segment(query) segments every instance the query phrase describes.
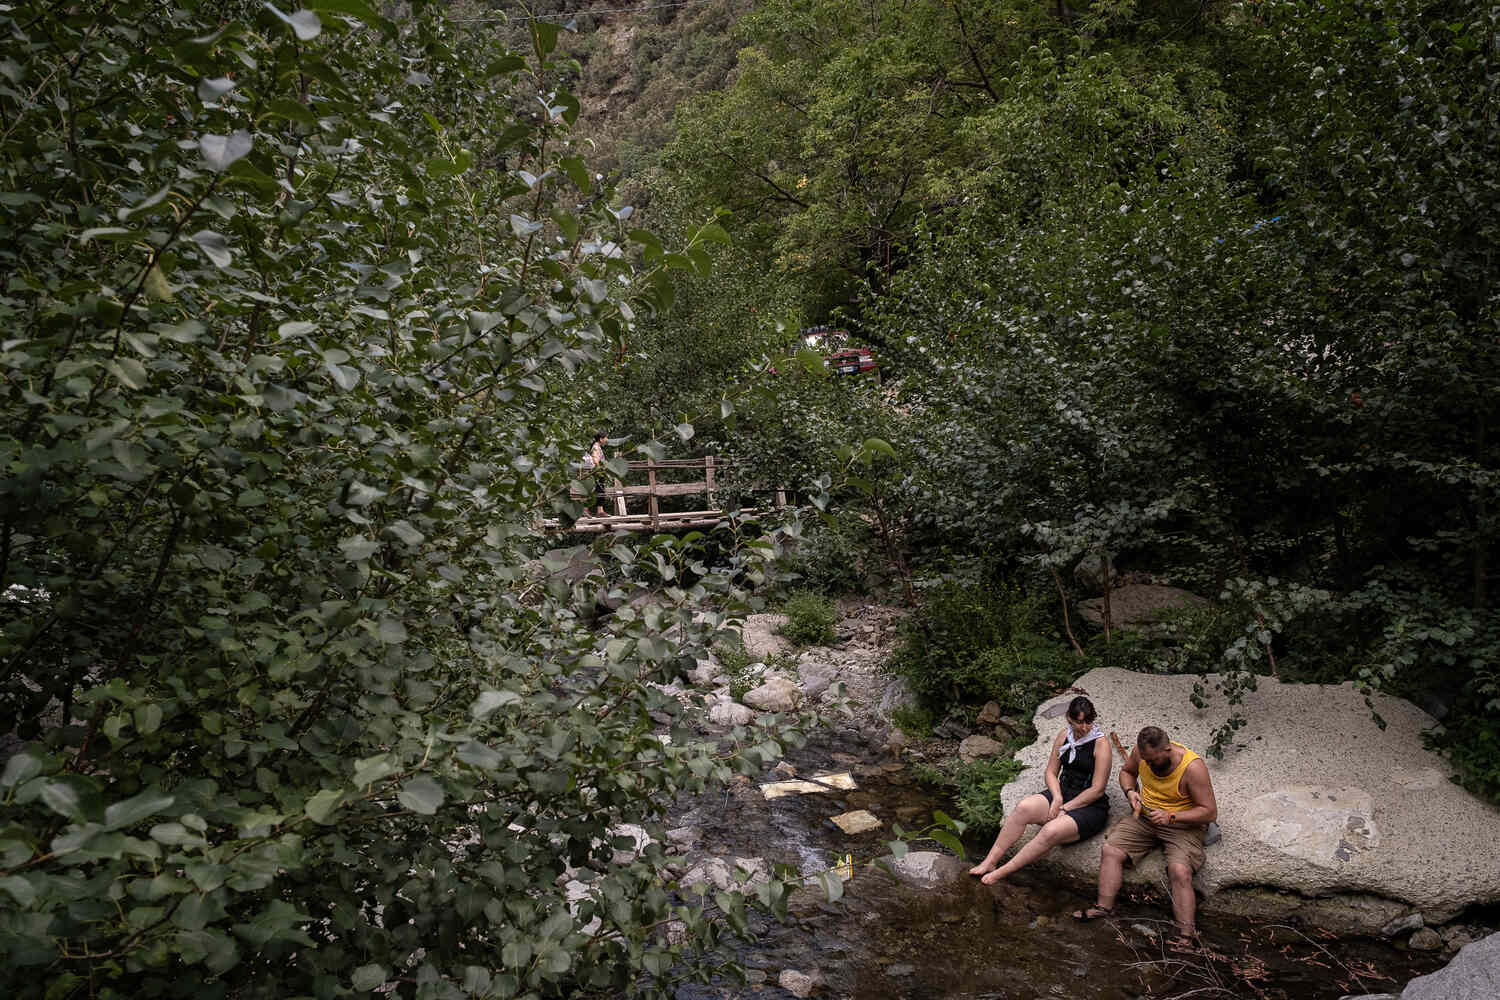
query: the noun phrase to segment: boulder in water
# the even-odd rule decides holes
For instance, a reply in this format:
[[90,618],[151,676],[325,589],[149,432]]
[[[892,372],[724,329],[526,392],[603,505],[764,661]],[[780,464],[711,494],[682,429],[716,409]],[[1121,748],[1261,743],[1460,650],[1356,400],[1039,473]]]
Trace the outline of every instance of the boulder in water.
[[953,883],[962,877],[964,867],[962,862],[954,856],[934,851],[914,851],[891,861],[890,868],[897,879],[910,886],[920,889],[935,889]]
[[778,985],[800,999],[810,997],[821,983],[821,977],[815,973],[811,975],[797,970],[786,969],[781,972],[778,979]]
[[1430,975],[1419,977],[1410,981],[1400,995],[1401,1000],[1493,1000],[1500,995],[1500,932],[1464,946],[1446,967]]

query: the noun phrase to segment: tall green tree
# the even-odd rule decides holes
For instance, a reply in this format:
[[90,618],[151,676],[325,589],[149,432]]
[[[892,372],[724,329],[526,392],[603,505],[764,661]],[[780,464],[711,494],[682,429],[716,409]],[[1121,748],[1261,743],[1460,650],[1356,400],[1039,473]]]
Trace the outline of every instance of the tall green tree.
[[[613,548],[583,580],[538,556],[535,520],[576,516],[577,385],[668,286],[663,269],[701,254],[699,233],[672,259],[590,175],[571,130],[579,103],[553,84],[556,27],[532,21],[526,55],[500,49],[422,2],[396,23],[356,0],[311,0],[305,9],[207,4],[148,8],[20,3],[0,11],[0,314],[6,333],[0,348],[0,729],[14,737],[0,776],[0,988],[9,996],[334,996],[388,989],[401,996],[669,995],[681,978],[701,977],[716,939],[746,924],[739,893],[707,900],[670,891],[663,846],[620,835],[621,822],[655,826],[673,795],[753,766],[778,748],[766,730],[739,733],[742,750],[703,745],[674,726],[682,708],[656,685],[678,676],[747,602],[744,585],[767,574],[775,539],[738,538],[688,581],[676,572],[690,551],[669,538]],[[601,620],[592,611],[613,587],[667,580],[658,597]]]

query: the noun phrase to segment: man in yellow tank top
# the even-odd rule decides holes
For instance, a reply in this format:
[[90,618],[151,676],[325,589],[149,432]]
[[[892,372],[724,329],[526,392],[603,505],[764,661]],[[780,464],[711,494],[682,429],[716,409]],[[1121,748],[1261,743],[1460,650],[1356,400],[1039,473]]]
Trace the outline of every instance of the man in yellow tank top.
[[1133,812],[1111,830],[1102,849],[1097,904],[1073,914],[1076,920],[1089,920],[1111,915],[1127,861],[1133,864],[1159,844],[1165,849],[1175,923],[1181,939],[1191,939],[1196,933],[1195,919],[1196,901],[1192,885],[1193,875],[1205,862],[1203,843],[1206,826],[1217,817],[1217,806],[1207,766],[1192,750],[1170,740],[1164,730],[1151,725],[1141,730],[1135,746],[1120,769],[1118,781]]

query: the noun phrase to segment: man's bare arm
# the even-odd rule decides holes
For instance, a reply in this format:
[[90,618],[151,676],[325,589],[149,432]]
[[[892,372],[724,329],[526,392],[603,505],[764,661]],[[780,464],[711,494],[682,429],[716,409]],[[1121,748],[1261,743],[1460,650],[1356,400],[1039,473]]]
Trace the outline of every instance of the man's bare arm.
[[1138,814],[1143,805],[1138,788],[1139,755],[1137,750],[1132,748],[1121,767],[1118,780],[1120,786],[1132,811]]
[[1210,776],[1206,765],[1202,759],[1196,759],[1189,764],[1184,773],[1182,781],[1188,796],[1194,803],[1193,807],[1175,814],[1175,822],[1204,825],[1215,820],[1217,816],[1217,806]]

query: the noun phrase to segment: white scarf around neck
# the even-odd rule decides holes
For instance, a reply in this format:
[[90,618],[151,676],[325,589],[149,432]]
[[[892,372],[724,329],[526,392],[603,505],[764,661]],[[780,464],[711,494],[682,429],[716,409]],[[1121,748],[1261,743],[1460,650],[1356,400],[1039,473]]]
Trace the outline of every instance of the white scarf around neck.
[[1076,755],[1077,748],[1087,744],[1094,740],[1103,738],[1103,732],[1096,723],[1086,735],[1077,739],[1071,726],[1067,726],[1064,731],[1065,737],[1065,742],[1060,752],[1060,760],[1064,763],[1071,763]]

